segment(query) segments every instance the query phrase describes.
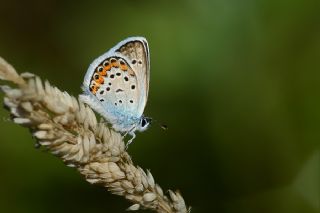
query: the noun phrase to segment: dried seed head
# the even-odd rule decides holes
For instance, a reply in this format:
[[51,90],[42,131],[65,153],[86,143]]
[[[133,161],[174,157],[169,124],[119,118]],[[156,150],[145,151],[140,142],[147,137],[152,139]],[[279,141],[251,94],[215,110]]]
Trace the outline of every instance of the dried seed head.
[[145,193],[143,196],[143,198],[145,202],[149,202],[153,201],[156,197],[157,196],[153,193],[149,192],[150,193]]
[[131,206],[126,210],[130,211],[134,211],[139,210],[140,206],[139,204],[135,204]]
[[17,88],[12,88],[8,86],[0,86],[1,91],[5,94],[4,101],[4,105],[10,112],[15,123],[28,127],[32,132],[37,141],[37,145],[45,147],[48,151],[62,159],[68,166],[77,168],[80,173],[84,176],[89,183],[95,184],[99,184],[105,187],[112,193],[118,195],[123,196],[134,204],[127,209],[129,210],[148,209],[161,213],[184,213],[188,212],[182,197],[179,193],[169,192],[171,200],[163,194],[161,187],[157,185],[150,171],[145,172],[142,168],[134,165],[129,154],[125,151],[125,146],[122,135],[109,128],[104,121],[97,122],[97,118],[91,108],[78,101],[75,97],[70,96],[67,92],[61,92],[58,88],[51,86],[48,81],[42,82],[40,78],[31,73],[17,74],[13,67],[0,57],[0,79],[10,81],[17,84]]

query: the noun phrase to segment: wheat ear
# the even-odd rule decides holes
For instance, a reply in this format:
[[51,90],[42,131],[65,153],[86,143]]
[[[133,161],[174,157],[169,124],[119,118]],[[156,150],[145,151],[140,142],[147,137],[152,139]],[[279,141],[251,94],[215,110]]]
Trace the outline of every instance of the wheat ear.
[[123,137],[118,133],[107,127],[103,121],[98,122],[94,112],[88,107],[66,92],[62,92],[57,88],[50,85],[48,81],[42,82],[40,78],[30,73],[17,74],[13,67],[0,57],[0,79],[10,81],[17,85],[13,88],[7,85],[2,85],[1,89],[4,94],[4,107],[10,111],[14,123],[19,124],[30,129],[39,146],[45,147],[47,151],[57,156],[63,160],[67,166],[74,167],[82,174],[89,183],[95,184],[99,184],[106,188],[112,193],[118,195],[123,196],[133,203],[127,210],[149,209],[161,213],[185,213],[190,211],[186,206],[184,200],[179,192],[168,191],[169,196],[166,196],[160,186],[156,184],[152,175],[149,171],[145,172],[142,168],[134,165],[128,152],[126,152]]

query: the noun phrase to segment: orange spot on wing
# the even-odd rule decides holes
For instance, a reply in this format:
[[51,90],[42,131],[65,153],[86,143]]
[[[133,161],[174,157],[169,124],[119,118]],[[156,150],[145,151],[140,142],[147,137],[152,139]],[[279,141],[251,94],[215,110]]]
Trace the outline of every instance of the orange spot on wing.
[[112,59],[111,62],[111,66],[117,68],[119,67],[119,64],[117,60],[116,59]]
[[105,64],[107,65],[103,68],[106,70],[110,70],[111,68],[111,66],[109,62],[108,64]]
[[103,76],[107,76],[107,72],[108,70],[104,68],[102,72],[100,72],[100,75]]
[[96,85],[92,85],[90,88],[90,91],[95,95],[97,91],[99,88],[99,86],[95,84]]
[[107,76],[107,70],[108,72],[111,68],[111,64],[109,62],[107,65],[106,63],[106,67],[105,65],[103,69],[100,73],[100,75],[105,76]]
[[101,76],[100,74],[98,79],[95,79],[95,82],[99,85],[104,83],[104,79],[102,75]]
[[123,63],[120,63],[120,69],[124,71],[127,71],[128,69],[127,65],[125,63],[121,64]]
[[100,84],[104,84],[104,79],[101,75],[99,78],[99,82]]

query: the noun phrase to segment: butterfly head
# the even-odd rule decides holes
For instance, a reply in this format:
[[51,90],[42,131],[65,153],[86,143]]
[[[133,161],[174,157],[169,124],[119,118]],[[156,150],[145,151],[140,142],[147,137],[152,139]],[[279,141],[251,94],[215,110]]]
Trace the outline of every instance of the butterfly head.
[[142,116],[137,127],[137,130],[141,132],[146,130],[152,122],[152,118],[148,117],[146,117]]

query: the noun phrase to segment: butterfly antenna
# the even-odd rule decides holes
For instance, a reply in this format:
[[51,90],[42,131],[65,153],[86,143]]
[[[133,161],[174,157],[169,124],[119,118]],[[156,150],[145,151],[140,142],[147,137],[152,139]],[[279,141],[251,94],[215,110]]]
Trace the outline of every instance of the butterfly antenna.
[[165,124],[159,124],[160,126],[163,130],[167,130],[168,128],[169,127]]
[[168,129],[168,126],[165,124],[159,122],[158,120],[154,119],[152,120],[157,123],[161,129],[166,130]]

